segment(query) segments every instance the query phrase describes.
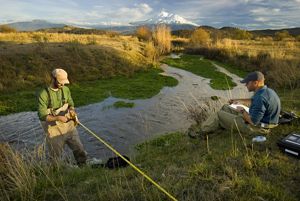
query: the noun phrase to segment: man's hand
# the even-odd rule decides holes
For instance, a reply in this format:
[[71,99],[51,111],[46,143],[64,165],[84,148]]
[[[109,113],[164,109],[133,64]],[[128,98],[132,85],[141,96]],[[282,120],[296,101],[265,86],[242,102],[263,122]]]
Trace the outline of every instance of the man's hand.
[[69,109],[69,114],[70,112],[71,117],[75,117],[77,114],[74,109]]
[[235,99],[231,99],[227,102],[230,104],[237,104],[239,102]]
[[56,116],[58,122],[59,121],[60,121],[64,123],[68,122],[68,118],[64,116]]
[[239,106],[238,107],[237,105],[236,110],[241,113],[245,112],[245,109],[243,107]]

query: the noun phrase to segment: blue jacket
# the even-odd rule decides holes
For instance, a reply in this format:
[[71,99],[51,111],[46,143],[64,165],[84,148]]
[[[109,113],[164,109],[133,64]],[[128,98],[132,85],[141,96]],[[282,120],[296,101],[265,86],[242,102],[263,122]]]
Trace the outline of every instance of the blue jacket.
[[256,125],[260,123],[273,124],[278,124],[279,117],[281,109],[281,105],[280,100],[278,96],[275,91],[269,88],[266,85],[260,89],[253,95],[251,104],[249,109],[249,113],[251,117],[252,122]]

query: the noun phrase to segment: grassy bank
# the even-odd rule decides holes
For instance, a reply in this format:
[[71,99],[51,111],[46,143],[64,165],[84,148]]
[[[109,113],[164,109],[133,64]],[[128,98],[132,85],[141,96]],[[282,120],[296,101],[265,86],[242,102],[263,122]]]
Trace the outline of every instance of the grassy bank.
[[56,34],[59,40],[51,40],[39,42],[34,42],[34,34],[27,33],[31,36],[33,41],[29,41],[25,38],[18,39],[22,36],[10,33],[17,38],[9,38],[10,35],[5,35],[10,41],[2,42],[6,39],[1,38],[3,34],[0,34],[0,40],[3,40],[0,44],[0,92],[13,92],[19,90],[25,90],[29,88],[33,88],[46,85],[50,80],[50,72],[55,68],[64,68],[68,73],[72,83],[79,83],[85,81],[91,81],[101,79],[111,78],[119,75],[123,75],[128,77],[132,75],[137,71],[153,67],[155,64],[146,57],[147,53],[145,49],[145,44],[140,42],[135,37],[116,37],[102,36],[94,43],[85,43],[84,39],[91,37],[93,35],[80,35]]
[[[127,99],[142,99],[149,98],[155,95],[165,86],[175,86],[179,82],[174,78],[158,75],[162,71],[158,69],[150,69],[148,70],[137,72],[130,77],[118,76],[111,78],[79,83],[70,85],[71,92],[76,106],[80,106],[101,101],[110,96]],[[32,111],[36,110],[36,94],[39,89],[34,89],[30,90],[26,90],[14,92],[0,93],[0,115],[25,111]]]
[[[251,137],[224,131],[212,135],[206,140],[192,139],[181,133],[168,134],[154,139],[137,146],[138,154],[131,160],[179,200],[210,200],[246,200],[273,200],[298,201],[300,196],[300,161],[281,153],[276,145],[276,141],[284,135],[299,127],[299,123],[288,126],[281,126],[275,129],[271,136],[267,136],[267,141],[262,144],[251,144]],[[94,169],[88,166],[81,169],[62,166],[57,169],[35,163],[28,165],[20,159],[17,164],[24,169],[13,168],[1,172],[2,177],[1,186],[2,200],[39,200],[151,200],[168,200],[167,197],[130,167],[114,170],[110,170],[102,168]],[[7,183],[6,179],[14,180],[10,183]],[[14,164],[15,157],[9,162]],[[23,182],[18,185],[13,182]],[[22,172],[15,175],[16,172]]]
[[193,73],[202,77],[211,79],[210,84],[212,88],[217,89],[232,89],[232,88],[237,85],[233,82],[232,83],[232,78],[218,71],[216,67],[213,65],[211,61],[204,59],[199,56],[195,55],[183,55],[179,58],[167,58],[163,60],[163,62],[171,66],[175,67],[192,72]]

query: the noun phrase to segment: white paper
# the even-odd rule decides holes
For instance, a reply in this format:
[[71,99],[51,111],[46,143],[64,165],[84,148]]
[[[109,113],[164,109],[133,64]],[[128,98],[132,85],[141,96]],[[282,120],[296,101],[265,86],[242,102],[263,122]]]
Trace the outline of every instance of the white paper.
[[249,112],[249,107],[246,106],[241,104],[233,104],[229,105],[229,106],[235,109],[237,109],[237,107],[243,107],[248,114]]

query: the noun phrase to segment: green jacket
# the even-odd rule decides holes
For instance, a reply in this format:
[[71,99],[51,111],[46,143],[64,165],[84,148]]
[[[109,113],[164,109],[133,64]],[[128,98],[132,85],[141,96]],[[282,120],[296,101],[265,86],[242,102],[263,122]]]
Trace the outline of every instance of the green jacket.
[[[63,100],[62,91],[63,90],[65,102],[69,104],[69,107],[74,107],[74,103],[72,97],[71,98],[71,93],[68,87],[67,86],[63,86],[63,88],[56,91],[52,90],[49,86],[48,89],[50,95],[52,107],[54,110],[59,108],[63,106],[64,104]],[[47,108],[48,110],[50,105],[49,96],[47,91],[44,87],[38,94],[37,100],[38,106],[38,116],[41,121],[45,121],[48,114],[47,112]]]

